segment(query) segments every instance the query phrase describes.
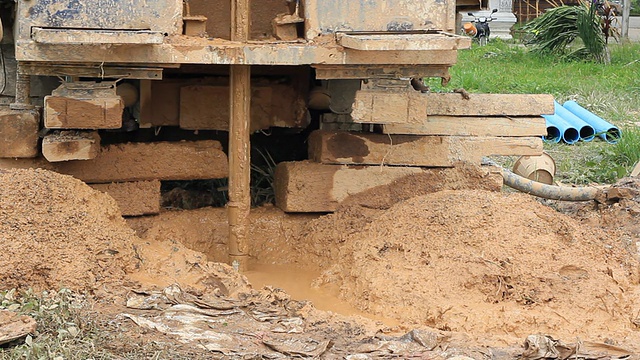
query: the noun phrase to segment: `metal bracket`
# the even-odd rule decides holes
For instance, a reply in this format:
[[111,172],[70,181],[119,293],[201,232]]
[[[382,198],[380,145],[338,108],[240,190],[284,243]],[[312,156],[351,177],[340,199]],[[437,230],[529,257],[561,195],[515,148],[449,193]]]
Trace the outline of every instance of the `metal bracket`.
[[121,30],[99,29],[78,29],[33,27],[31,35],[32,39],[37,43],[50,44],[128,44],[143,45],[162,44],[164,40],[164,35],[159,32],[140,30]]
[[444,85],[450,80],[449,65],[406,66],[383,65],[361,66],[354,66],[318,65],[314,65],[317,79],[389,79],[412,78],[441,78]]

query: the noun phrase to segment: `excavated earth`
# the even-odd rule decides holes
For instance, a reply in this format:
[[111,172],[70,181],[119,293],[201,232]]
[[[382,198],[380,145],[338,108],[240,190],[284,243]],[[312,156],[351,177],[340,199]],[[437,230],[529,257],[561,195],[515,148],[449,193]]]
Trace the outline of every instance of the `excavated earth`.
[[[401,201],[375,207],[376,190],[328,215],[288,215],[270,206],[251,211],[251,256],[254,266],[273,265],[314,275],[307,285],[333,295],[365,317],[340,315],[316,309],[304,299],[294,299],[273,287],[255,290],[246,278],[222,263],[226,258],[226,226],[225,209],[207,208],[185,211],[167,211],[157,216],[123,220],[113,199],[70,177],[42,170],[0,171],[0,241],[4,253],[0,260],[0,289],[31,287],[40,290],[67,288],[107,300],[124,308],[131,300],[131,290],[148,295],[162,290],[171,303],[177,303],[165,290],[173,284],[201,300],[189,302],[202,304],[206,296],[217,297],[218,301],[242,301],[256,318],[253,306],[264,299],[272,310],[259,312],[273,314],[285,308],[291,319],[302,318],[305,334],[314,338],[318,347],[327,338],[326,353],[289,352],[287,356],[332,356],[378,352],[380,359],[393,352],[390,347],[362,350],[373,341],[389,341],[415,328],[437,335],[440,352],[431,358],[447,358],[457,353],[486,359],[486,352],[477,352],[477,348],[519,348],[529,334],[545,334],[571,342],[590,341],[621,347],[638,354],[640,348],[640,278],[637,247],[639,203],[637,181],[629,179],[616,186],[625,189],[602,204],[543,203],[528,195],[477,190],[445,190],[415,196],[415,182],[406,181],[395,184],[394,192]],[[280,355],[288,352],[263,339],[265,345]],[[276,331],[272,332],[293,337],[297,330]],[[241,334],[242,322],[238,322],[229,328]],[[410,337],[425,347],[425,342],[412,332]],[[226,354],[217,345],[204,346],[208,349]],[[131,315],[131,319],[142,327],[146,321]],[[442,346],[442,338],[450,339],[449,346]],[[173,334],[185,342],[185,336]]]

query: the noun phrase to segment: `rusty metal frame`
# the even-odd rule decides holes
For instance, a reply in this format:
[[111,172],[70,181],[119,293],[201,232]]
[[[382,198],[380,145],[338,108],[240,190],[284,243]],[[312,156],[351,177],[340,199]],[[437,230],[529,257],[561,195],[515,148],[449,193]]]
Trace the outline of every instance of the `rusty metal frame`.
[[[229,162],[229,186],[228,219],[229,227],[228,250],[230,264],[235,268],[241,271],[248,270],[249,252],[248,229],[250,225],[249,218],[251,205],[250,176],[251,167],[250,156],[250,133],[251,69],[249,65],[230,65],[230,95]],[[248,41],[250,32],[250,0],[232,0],[231,7],[231,37],[233,41],[244,42]]]
[[64,64],[34,63],[28,62],[21,62],[21,68],[24,74],[46,76],[71,76],[100,78],[123,79],[128,78],[137,79],[160,80],[163,78],[163,68],[151,67],[137,67],[115,66],[108,64],[88,64],[84,65],[80,64],[76,65]]
[[16,57],[18,61],[65,63],[110,63],[149,64],[215,64],[238,65],[312,65],[317,64],[340,65],[404,65],[408,64],[421,65],[453,65],[457,60],[457,50],[470,46],[470,41],[457,39],[457,35],[437,50],[388,50],[368,51],[348,49],[337,44],[334,35],[316,41],[291,43],[283,42],[244,42],[178,36],[165,38],[165,43],[157,45],[116,45],[110,46],[63,44],[39,44],[32,41],[19,41],[16,45]]

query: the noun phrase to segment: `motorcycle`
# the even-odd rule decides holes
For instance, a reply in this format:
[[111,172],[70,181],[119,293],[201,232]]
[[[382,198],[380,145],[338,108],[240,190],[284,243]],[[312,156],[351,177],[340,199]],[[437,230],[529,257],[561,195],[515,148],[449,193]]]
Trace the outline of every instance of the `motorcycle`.
[[489,22],[496,19],[492,15],[498,11],[498,9],[493,9],[489,17],[481,16],[479,17],[470,12],[467,14],[475,19],[471,22],[464,23],[462,30],[464,34],[478,40],[479,46],[483,46],[487,44],[490,35],[490,31]]

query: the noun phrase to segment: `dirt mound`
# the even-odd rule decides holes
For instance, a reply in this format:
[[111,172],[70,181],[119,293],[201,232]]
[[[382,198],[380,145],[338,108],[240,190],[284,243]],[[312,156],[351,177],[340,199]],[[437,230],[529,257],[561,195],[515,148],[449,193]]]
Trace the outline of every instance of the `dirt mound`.
[[125,223],[114,200],[105,194],[95,191],[82,182],[71,177],[44,170],[0,170],[0,245],[4,251],[0,261],[0,288],[27,287],[44,290],[65,287],[75,290],[93,289],[101,284],[122,280],[126,271],[132,270],[137,262],[131,245],[135,237],[132,230]]
[[115,200],[102,192],[96,191],[75,178],[44,170],[0,170],[0,245],[4,253],[0,260],[0,290],[16,287],[43,290],[56,290],[63,287],[82,292],[90,291],[103,296],[117,295],[129,288],[163,287],[175,283],[196,292],[213,291],[226,296],[250,288],[245,278],[226,265],[208,262],[204,254],[187,249],[173,236],[143,240],[138,238],[122,217]]
[[[634,301],[638,270],[637,261],[613,240],[581,228],[579,222],[540,204],[527,195],[517,194],[508,195],[481,191],[444,191],[414,198],[398,204],[376,216],[356,216],[354,224],[362,230],[345,227],[339,230],[346,236],[315,237],[313,247],[320,248],[344,241],[339,251],[331,253],[325,259],[334,263],[317,282],[323,286],[340,286],[342,298],[364,311],[401,320],[407,324],[427,325],[441,329],[470,333],[481,339],[485,337],[510,343],[517,342],[528,334],[547,333],[562,337],[605,340],[606,335],[617,340],[633,340],[635,326],[631,320],[637,318],[638,306]],[[334,222],[341,216],[334,214],[323,221]]]
[[618,239],[621,244],[626,247],[628,251],[640,259],[640,243],[637,239],[640,234],[640,178],[634,177],[628,177],[621,179],[604,190],[595,202],[568,202],[545,200],[544,203],[577,220],[583,225],[605,232]]
[[420,174],[415,174],[403,177],[388,185],[378,186],[350,196],[342,204],[343,206],[358,205],[371,209],[387,209],[399,202],[417,196],[445,190],[479,190],[500,191],[503,181],[500,171],[494,167],[482,166],[461,162],[453,168],[444,168]]

